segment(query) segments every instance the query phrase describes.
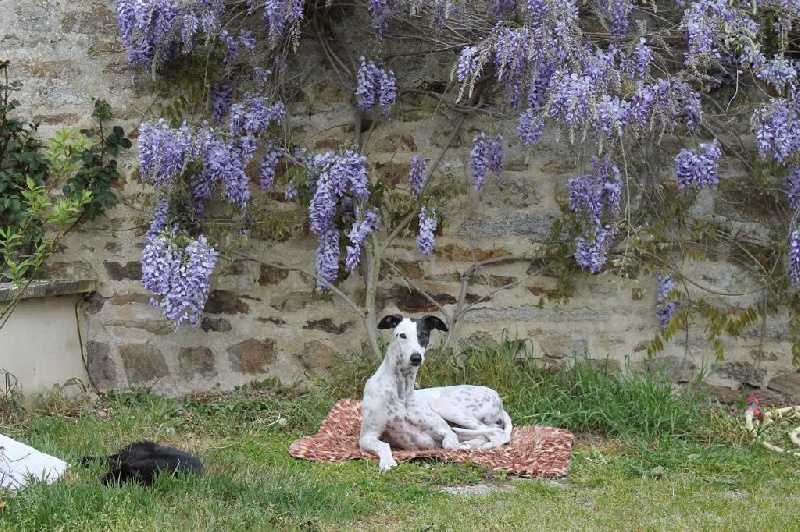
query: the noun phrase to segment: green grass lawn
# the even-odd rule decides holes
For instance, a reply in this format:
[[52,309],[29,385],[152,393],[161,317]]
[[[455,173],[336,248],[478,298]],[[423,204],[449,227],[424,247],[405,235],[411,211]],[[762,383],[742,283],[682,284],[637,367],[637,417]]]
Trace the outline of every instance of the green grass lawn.
[[[428,461],[405,463],[382,475],[374,461],[323,464],[294,459],[286,451],[293,439],[314,433],[336,398],[359,396],[359,380],[374,366],[356,361],[340,382],[322,384],[311,394],[273,386],[214,395],[167,399],[141,391],[109,394],[96,401],[69,401],[53,396],[36,410],[22,411],[6,398],[0,420],[0,432],[73,463],[82,455],[112,452],[133,439],[147,438],[196,452],[208,468],[204,476],[160,477],[151,488],[132,485],[105,487],[97,482],[103,467],[73,467],[53,485],[36,484],[16,494],[0,492],[0,529],[5,530],[677,530],[800,530],[800,462],[794,457],[772,453],[751,442],[741,426],[741,416],[713,407],[700,395],[674,394],[668,384],[651,376],[621,380],[583,364],[557,374],[508,360],[500,351],[476,353],[463,367],[442,359],[427,368],[427,384],[470,380],[498,387],[516,424],[549,424],[574,430],[577,437],[568,477],[557,480],[521,480],[472,466]],[[481,486],[481,495],[450,494],[442,488]]]

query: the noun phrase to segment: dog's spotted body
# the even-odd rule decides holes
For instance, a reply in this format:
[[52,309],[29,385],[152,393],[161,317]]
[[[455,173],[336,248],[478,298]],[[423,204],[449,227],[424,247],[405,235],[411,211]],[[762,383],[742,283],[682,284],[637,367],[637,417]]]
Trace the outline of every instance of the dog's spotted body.
[[[503,415],[502,405],[496,393],[486,387],[456,387],[434,388],[422,393],[414,389],[417,373],[423,362],[431,330],[447,331],[445,324],[435,316],[427,315],[418,320],[407,318],[397,314],[385,316],[378,325],[378,329],[395,329],[381,366],[366,382],[362,404],[362,419],[359,444],[362,449],[378,456],[381,471],[386,471],[397,464],[391,453],[391,447],[407,450],[442,449],[484,449],[507,442],[506,429],[510,438],[511,425],[510,420],[505,424],[496,413],[498,405]],[[448,419],[437,412],[437,408],[456,421],[450,421],[456,426],[451,427]]]
[[495,390],[484,386],[460,385],[456,386],[437,387],[415,390],[416,397],[427,402],[431,409],[443,418],[456,433],[463,447],[482,450],[498,447],[510,441],[513,426],[510,417],[504,409],[501,398]]

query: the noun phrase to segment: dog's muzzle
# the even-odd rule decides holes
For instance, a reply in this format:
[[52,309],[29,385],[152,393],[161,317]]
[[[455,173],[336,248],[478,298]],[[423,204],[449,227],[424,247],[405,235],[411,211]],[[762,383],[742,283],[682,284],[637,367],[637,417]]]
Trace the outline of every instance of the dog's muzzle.
[[415,353],[410,356],[410,361],[412,365],[417,366],[421,365],[423,359],[422,355],[418,353]]

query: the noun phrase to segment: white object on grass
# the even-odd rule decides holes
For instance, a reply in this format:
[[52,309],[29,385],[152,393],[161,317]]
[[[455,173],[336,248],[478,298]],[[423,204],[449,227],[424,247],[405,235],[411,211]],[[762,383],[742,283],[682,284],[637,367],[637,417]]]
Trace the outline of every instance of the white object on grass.
[[66,470],[68,465],[65,461],[37,450],[27,445],[0,434],[0,489],[20,490],[33,481],[43,481],[51,483],[60,477]]

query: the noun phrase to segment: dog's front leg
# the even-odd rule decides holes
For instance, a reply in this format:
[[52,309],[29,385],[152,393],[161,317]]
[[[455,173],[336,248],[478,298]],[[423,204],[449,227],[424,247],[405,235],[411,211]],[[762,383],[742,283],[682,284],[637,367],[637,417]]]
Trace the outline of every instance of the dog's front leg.
[[398,464],[393,457],[389,444],[378,439],[377,435],[371,434],[363,434],[362,432],[360,439],[360,448],[378,456],[379,460],[379,467],[382,472],[387,471]]
[[380,471],[385,472],[398,464],[393,457],[389,444],[379,439],[385,429],[387,419],[385,413],[377,409],[372,408],[366,401],[362,405],[362,419],[359,444],[361,449],[378,456]]

